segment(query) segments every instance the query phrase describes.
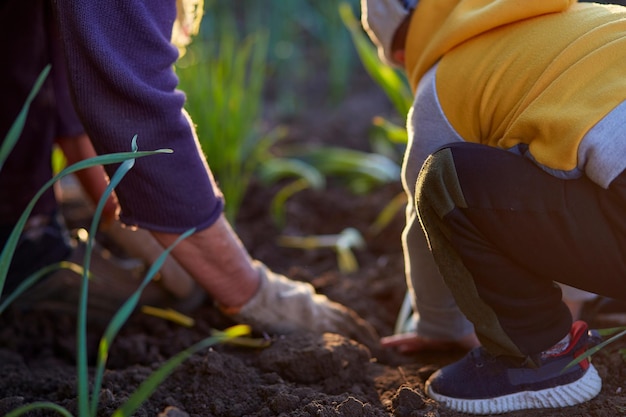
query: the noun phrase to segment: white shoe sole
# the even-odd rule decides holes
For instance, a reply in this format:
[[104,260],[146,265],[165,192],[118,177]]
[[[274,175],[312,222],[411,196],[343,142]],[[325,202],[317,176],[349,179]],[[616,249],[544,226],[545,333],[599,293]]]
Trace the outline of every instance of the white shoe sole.
[[499,414],[518,410],[548,408],[558,408],[577,405],[590,400],[599,394],[602,386],[602,381],[595,368],[590,364],[589,368],[581,378],[568,384],[536,391],[526,391],[505,395],[500,397],[484,399],[461,399],[448,397],[434,392],[428,383],[426,387],[427,392],[430,397],[450,409],[464,413],[485,415],[490,414]]

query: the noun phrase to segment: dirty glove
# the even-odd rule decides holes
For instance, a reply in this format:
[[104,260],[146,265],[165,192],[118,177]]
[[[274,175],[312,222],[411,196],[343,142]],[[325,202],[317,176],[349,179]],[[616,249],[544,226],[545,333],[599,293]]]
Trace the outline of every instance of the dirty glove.
[[258,330],[275,333],[289,333],[301,330],[317,333],[327,332],[340,334],[351,338],[370,347],[378,346],[378,335],[372,326],[347,307],[330,300],[324,295],[316,294],[312,285],[303,282],[291,280],[284,276],[273,272],[260,262],[255,262],[255,267],[259,271],[261,278],[260,286],[255,295],[236,314],[232,315],[233,319],[249,325]]

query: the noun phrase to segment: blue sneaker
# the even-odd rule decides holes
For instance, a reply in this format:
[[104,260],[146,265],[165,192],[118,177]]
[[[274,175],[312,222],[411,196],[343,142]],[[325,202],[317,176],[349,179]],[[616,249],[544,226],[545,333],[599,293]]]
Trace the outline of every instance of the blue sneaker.
[[575,366],[563,371],[567,364],[580,355],[593,343],[585,322],[577,321],[572,326],[569,346],[562,352],[556,355],[541,358],[541,367],[535,368],[513,364],[510,358],[492,356],[481,347],[472,350],[462,359],[435,372],[426,383],[426,390],[429,396],[447,407],[456,411],[472,414],[496,414],[519,410],[538,408],[556,408],[576,405],[592,399],[600,392],[602,383],[596,370],[587,358]]

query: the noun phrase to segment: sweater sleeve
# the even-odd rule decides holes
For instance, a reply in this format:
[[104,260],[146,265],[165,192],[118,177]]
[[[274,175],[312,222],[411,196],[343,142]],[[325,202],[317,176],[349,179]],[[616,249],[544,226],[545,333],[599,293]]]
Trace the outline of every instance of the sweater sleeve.
[[[55,0],[55,6],[67,58],[71,86],[78,113],[99,154],[129,151],[132,137],[137,135],[138,150],[173,149],[173,154],[156,155],[137,159],[135,165],[116,188],[121,207],[121,219],[124,223],[162,232],[180,233],[192,227],[206,228],[215,222],[223,210],[223,199],[214,181],[202,153],[190,120],[183,108],[185,95],[177,89],[178,81],[173,68],[179,52],[170,42],[173,23],[176,17],[175,0]],[[106,169],[111,176],[118,166],[108,165]]]

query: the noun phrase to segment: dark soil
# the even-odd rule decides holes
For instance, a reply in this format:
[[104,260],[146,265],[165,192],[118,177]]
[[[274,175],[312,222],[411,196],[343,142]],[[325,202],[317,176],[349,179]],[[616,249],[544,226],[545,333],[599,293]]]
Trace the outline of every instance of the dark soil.
[[[405,357],[392,351],[372,350],[336,334],[318,336],[296,334],[292,335],[271,335],[271,346],[261,349],[219,345],[201,351],[182,364],[136,412],[136,416],[290,416],[294,417],[337,416],[457,417],[463,415],[442,408],[423,394],[424,382],[436,369],[461,357],[461,352],[436,352]],[[397,313],[405,293],[400,235],[403,223],[402,212],[380,234],[372,235],[368,229],[384,205],[402,190],[399,184],[390,184],[367,195],[351,195],[339,182],[331,182],[326,190],[300,192],[287,203],[287,226],[280,231],[270,220],[267,205],[277,188],[252,183],[235,227],[251,254],[275,270],[298,280],[309,281],[322,293],[352,308],[375,326],[381,336],[391,334]],[[0,317],[0,416],[18,406],[37,401],[52,401],[76,413],[75,318],[63,313],[29,313],[12,310]],[[225,328],[231,324],[207,301],[191,314],[196,325],[188,328],[138,313],[128,322],[112,346],[100,399],[98,416],[108,416],[130,396],[147,376],[168,358],[211,334],[211,328]],[[365,146],[365,132],[372,116],[389,110],[384,97],[369,83],[338,108],[316,111],[290,122],[292,139]],[[510,416],[613,416],[626,414],[626,400],[622,388],[626,375],[624,361],[614,347],[600,352],[593,360],[605,383],[601,394],[589,403],[567,409],[517,412]],[[279,234],[300,235],[339,233],[347,227],[359,229],[366,240],[367,246],[357,252],[360,269],[352,274],[339,274],[334,252],[325,249],[306,251],[281,247],[276,243]],[[91,359],[102,328],[92,323],[89,340]],[[56,415],[52,412],[32,412],[31,416]]]

